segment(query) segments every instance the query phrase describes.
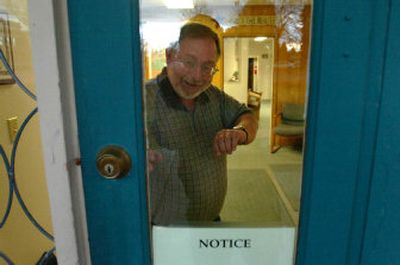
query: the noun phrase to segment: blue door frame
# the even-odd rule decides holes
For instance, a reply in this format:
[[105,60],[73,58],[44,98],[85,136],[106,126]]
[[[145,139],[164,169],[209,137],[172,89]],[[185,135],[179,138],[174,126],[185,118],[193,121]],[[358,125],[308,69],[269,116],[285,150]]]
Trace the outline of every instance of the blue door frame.
[[[297,265],[380,264],[395,264],[400,233],[398,223],[400,219],[398,208],[399,194],[399,148],[394,148],[399,141],[400,111],[398,102],[400,98],[399,36],[400,26],[400,1],[394,0],[372,1],[319,0],[314,2],[310,90],[306,144],[297,261]],[[142,102],[142,77],[138,1],[128,0],[101,1],[97,0],[68,0],[73,66],[83,176],[92,264],[103,264],[150,264],[150,252],[147,211]],[[103,147],[110,144],[123,146],[132,156],[133,168],[129,175],[120,180],[106,180],[99,176],[95,168],[96,153]]]

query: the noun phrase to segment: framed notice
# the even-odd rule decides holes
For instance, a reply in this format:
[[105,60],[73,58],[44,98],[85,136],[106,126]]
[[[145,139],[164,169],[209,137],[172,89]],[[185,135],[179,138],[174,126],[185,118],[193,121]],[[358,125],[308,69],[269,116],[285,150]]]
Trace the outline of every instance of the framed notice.
[[295,246],[295,227],[238,227],[226,225],[228,226],[189,227],[183,227],[175,226],[171,227],[153,226],[153,243],[154,265],[219,265],[223,264],[236,265],[250,264],[253,265],[293,265]]
[[6,62],[13,71],[14,69],[13,50],[11,33],[9,17],[7,13],[3,12],[0,12],[0,47],[1,51],[0,72],[0,84],[11,84],[15,82],[12,77],[8,72],[5,64]]

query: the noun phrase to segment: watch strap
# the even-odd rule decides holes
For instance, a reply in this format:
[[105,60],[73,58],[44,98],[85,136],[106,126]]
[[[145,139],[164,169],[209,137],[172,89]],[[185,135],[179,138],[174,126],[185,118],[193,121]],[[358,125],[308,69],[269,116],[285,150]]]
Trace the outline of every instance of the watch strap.
[[245,132],[246,136],[245,141],[241,144],[246,144],[248,140],[248,137],[249,135],[247,130],[243,125],[239,124],[237,125],[236,125],[231,129],[236,130],[243,130],[241,131]]

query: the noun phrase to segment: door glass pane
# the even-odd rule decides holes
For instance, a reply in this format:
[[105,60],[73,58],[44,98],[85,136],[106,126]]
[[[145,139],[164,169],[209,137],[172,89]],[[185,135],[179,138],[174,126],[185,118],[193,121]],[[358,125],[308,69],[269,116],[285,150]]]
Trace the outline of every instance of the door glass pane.
[[33,68],[28,6],[28,0],[10,1],[0,0],[0,264],[47,264],[55,261],[55,250],[46,180],[39,125],[39,116],[37,107],[35,77]]
[[[141,27],[144,59],[146,126],[148,149],[148,166],[150,213],[153,230],[154,264],[180,264],[176,257],[188,252],[184,264],[256,264],[266,258],[274,262],[270,264],[293,264],[295,236],[299,218],[305,123],[306,93],[307,89],[312,1],[177,1],[173,2],[141,1]],[[217,249],[229,250],[223,253]],[[242,250],[232,253],[232,249]]]

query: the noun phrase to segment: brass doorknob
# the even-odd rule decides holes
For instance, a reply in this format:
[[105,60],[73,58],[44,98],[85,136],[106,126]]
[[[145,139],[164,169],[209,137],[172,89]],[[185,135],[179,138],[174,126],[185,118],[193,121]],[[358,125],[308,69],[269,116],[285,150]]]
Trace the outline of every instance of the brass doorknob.
[[97,154],[96,163],[97,169],[100,175],[107,179],[116,179],[124,176],[128,174],[131,168],[131,160],[129,155],[122,147],[111,145],[104,148]]

